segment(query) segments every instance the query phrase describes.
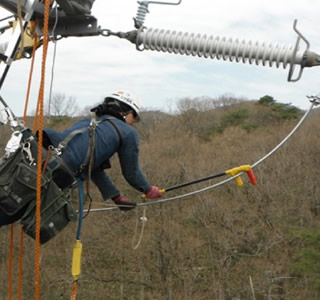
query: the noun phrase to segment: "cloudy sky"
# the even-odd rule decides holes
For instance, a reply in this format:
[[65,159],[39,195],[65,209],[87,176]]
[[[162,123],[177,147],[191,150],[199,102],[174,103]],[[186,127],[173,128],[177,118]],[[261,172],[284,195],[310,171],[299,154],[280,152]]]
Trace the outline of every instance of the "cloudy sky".
[[[320,67],[306,68],[300,81],[293,83],[286,82],[289,68],[261,66],[218,60],[149,51],[138,52],[130,42],[113,37],[93,37],[69,38],[58,41],[54,69],[52,69],[54,44],[50,44],[47,62],[46,89],[46,100],[48,97],[50,81],[53,73],[53,92],[75,97],[80,108],[97,103],[108,93],[118,89],[128,90],[135,94],[146,108],[163,110],[174,109],[174,103],[179,99],[186,97],[199,97],[206,96],[214,98],[225,95],[255,100],[267,94],[273,96],[278,102],[289,103],[306,110],[310,105],[306,95],[316,95],[320,93]],[[298,29],[309,41],[311,45],[310,50],[320,54],[319,14],[320,10],[319,0],[261,0],[257,1],[249,0],[236,1],[232,0],[217,1],[211,0],[182,0],[182,4],[175,6],[150,4],[145,23],[146,27],[192,32],[242,40],[264,42],[290,46],[296,43],[296,34],[293,30],[294,19],[298,19]],[[96,0],[91,13],[96,17],[101,28],[116,31],[129,31],[134,29],[133,21],[138,7],[137,0]],[[21,60],[13,63],[2,89],[1,94],[17,116],[22,116],[31,60]],[[37,51],[37,58],[29,108],[29,113],[34,110],[37,99],[42,48]],[[5,11],[0,10],[0,16],[8,15]],[[301,49],[306,46],[301,42]]]

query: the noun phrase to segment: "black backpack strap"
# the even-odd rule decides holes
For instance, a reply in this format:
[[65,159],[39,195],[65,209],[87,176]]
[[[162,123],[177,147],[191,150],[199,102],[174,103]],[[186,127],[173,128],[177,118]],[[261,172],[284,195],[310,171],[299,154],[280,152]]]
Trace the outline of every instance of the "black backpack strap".
[[97,121],[94,119],[90,122],[90,126],[72,131],[67,136],[64,140],[60,142],[57,148],[58,153],[61,154],[67,146],[69,143],[76,135],[81,134],[89,130],[89,145],[86,156],[84,161],[81,165],[79,170],[78,170],[77,174],[81,174],[88,166],[90,162],[91,155],[94,150],[95,136],[95,132],[96,126],[98,126],[101,122],[105,122],[106,121],[111,124],[117,133],[119,137],[119,148],[122,144],[122,140],[123,141],[121,133],[119,129],[114,122],[112,122],[113,117],[107,117]]
[[[113,123],[111,119],[114,117],[107,117],[98,121],[94,120],[91,121],[89,128],[89,145],[85,159],[77,173],[79,175],[90,166],[93,166],[94,162],[94,158],[93,153],[94,155],[95,135],[95,131],[97,126],[102,122],[106,121],[111,124],[117,133],[119,138],[119,148],[122,144],[122,137],[121,133],[119,129],[114,122]],[[84,129],[77,130],[76,129],[74,134],[70,133],[62,143],[66,146],[74,136],[85,131],[86,130],[88,130],[88,128],[84,128]]]
[[107,121],[113,126],[117,133],[119,137],[119,149],[121,146],[123,141],[121,133],[119,129],[114,123],[113,121],[112,123],[112,120],[108,118],[108,119],[103,120],[103,121]]
[[95,137],[95,133],[96,127],[99,123],[95,122],[97,121],[93,119],[90,123],[89,128],[84,128],[87,130],[89,130],[89,144],[84,162],[81,164],[79,169],[77,172],[78,175],[80,175],[84,170],[92,168],[92,167],[94,163],[94,157]]
[[63,152],[65,148],[66,148],[68,144],[76,135],[86,132],[88,130],[87,126],[86,128],[83,128],[75,130],[69,133],[65,139],[59,143],[57,149],[59,152]]

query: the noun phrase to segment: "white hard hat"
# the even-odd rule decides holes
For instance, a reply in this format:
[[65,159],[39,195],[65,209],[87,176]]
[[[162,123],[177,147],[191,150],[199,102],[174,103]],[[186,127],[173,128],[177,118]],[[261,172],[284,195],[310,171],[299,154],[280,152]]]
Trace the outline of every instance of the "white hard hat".
[[133,109],[137,116],[138,117],[140,117],[139,113],[140,111],[140,104],[138,100],[134,95],[129,92],[120,90],[112,93],[106,96],[105,98],[112,98],[117,100],[127,105]]

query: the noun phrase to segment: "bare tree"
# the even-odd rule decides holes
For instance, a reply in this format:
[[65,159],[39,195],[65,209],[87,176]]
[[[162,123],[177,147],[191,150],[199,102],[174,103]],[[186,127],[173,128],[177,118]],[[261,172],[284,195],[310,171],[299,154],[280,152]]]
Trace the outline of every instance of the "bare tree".
[[67,98],[65,94],[59,93],[53,93],[51,99],[48,100],[46,107],[46,114],[50,116],[54,116],[58,117],[67,116],[71,117],[76,115],[79,111],[79,107],[76,102],[76,98],[72,96],[70,96]]

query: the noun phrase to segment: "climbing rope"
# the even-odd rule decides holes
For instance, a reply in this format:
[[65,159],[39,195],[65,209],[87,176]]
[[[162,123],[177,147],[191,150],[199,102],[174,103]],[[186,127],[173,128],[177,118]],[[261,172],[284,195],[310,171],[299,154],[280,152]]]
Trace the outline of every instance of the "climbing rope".
[[40,242],[41,208],[41,183],[42,179],[41,175],[42,159],[43,132],[44,112],[43,105],[44,107],[44,98],[45,76],[45,70],[47,54],[48,46],[48,34],[49,16],[49,12],[50,0],[45,0],[44,14],[43,37],[43,54],[42,59],[41,78],[39,92],[38,103],[37,107],[39,110],[37,114],[39,116],[38,145],[37,169],[36,196],[36,231],[35,238],[36,242],[35,247],[35,296],[36,300],[40,300]]
[[[13,258],[13,248],[14,244],[13,240],[14,236],[14,224],[11,224],[10,229],[10,249],[9,256],[8,277],[8,284],[9,282],[8,291],[8,299],[11,300],[12,298],[12,278]],[[22,46],[23,47],[19,48],[23,50],[24,36],[23,37],[24,31],[22,21],[21,4],[21,0],[19,0],[18,2],[17,0],[17,5],[18,19],[21,31],[21,44]],[[22,281],[21,277],[22,271],[22,259],[20,255],[19,260],[19,273],[18,288],[18,292]],[[24,237],[20,237],[20,254],[22,250],[21,247],[21,239]],[[19,292],[18,294],[18,300],[22,297],[19,298]]]
[[74,281],[73,284],[72,289],[72,293],[71,300],[75,300],[76,299],[77,289],[77,281]]
[[[22,228],[20,228],[19,262],[18,284],[17,291],[17,300],[21,299],[22,282],[23,266],[23,241],[24,233]],[[10,248],[8,272],[9,280],[9,290],[8,295],[10,300],[12,296],[12,278],[13,256],[13,248],[14,244],[13,240],[14,236],[14,229],[15,227],[13,223],[10,227],[11,234],[10,235]],[[26,98],[25,103],[23,118],[23,122],[25,123],[26,122],[26,118],[30,89],[33,72],[34,61],[36,49],[37,42],[37,38],[35,38],[33,50],[33,56],[30,70],[29,79]],[[31,23],[33,24],[32,28],[35,29],[36,22]],[[18,3],[18,9],[20,5],[21,7],[21,3]],[[23,34],[23,28],[21,28],[22,32],[22,36]]]
[[13,247],[14,229],[14,224],[11,224],[10,239],[10,247],[9,258],[8,275],[8,299],[11,300],[12,298],[12,278],[13,260]]
[[[169,202],[181,199],[195,195],[212,189],[225,184],[232,180],[234,180],[238,177],[242,175],[242,172],[229,178],[214,184],[198,190],[180,195],[168,198],[155,200],[153,201],[138,203],[137,206],[140,207]],[[282,146],[286,143],[291,136],[295,133],[305,120],[309,114],[312,110],[313,106],[319,104],[314,101],[297,124],[292,130],[277,146],[264,156],[253,164],[250,168],[253,168],[260,164],[269,157],[273,154]],[[115,206],[111,206],[113,207],[101,208],[91,209],[90,212],[95,212],[115,210],[119,208]]]
[[24,234],[23,229],[24,228],[20,227],[20,243],[19,260],[19,270],[18,281],[17,296],[17,300],[20,300],[22,295],[22,287],[23,269],[23,244]]
[[[36,21],[32,22],[32,28],[35,36],[32,54],[32,59],[30,69],[28,84],[26,97],[24,111],[23,120],[24,124],[26,121],[28,104],[29,102],[29,98],[33,74],[35,55],[37,47],[38,42],[38,38],[36,32],[35,34],[36,22],[34,22]],[[19,262],[19,270],[18,281],[17,296],[17,300],[20,300],[22,296],[22,289],[23,267],[23,244],[24,232],[22,226],[20,229],[20,241]]]

